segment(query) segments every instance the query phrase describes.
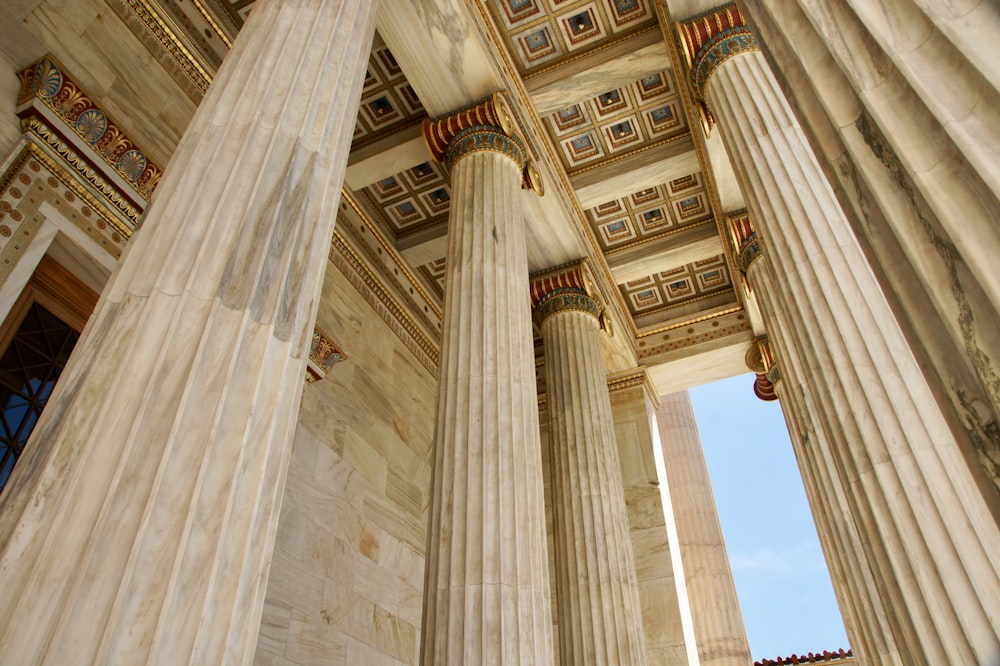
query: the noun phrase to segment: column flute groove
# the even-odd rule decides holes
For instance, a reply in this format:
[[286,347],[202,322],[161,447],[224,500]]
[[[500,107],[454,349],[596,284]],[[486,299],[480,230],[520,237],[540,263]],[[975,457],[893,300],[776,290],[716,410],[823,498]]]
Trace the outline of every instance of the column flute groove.
[[560,657],[564,664],[646,664],[646,649],[630,534],[606,377],[607,373],[599,338],[602,307],[590,286],[589,267],[584,261],[533,276],[532,297],[545,346],[552,469],[552,489],[555,530]]
[[139,231],[134,236],[37,427],[32,445],[4,496],[0,520],[0,579],[9,602],[0,612],[0,651],[13,663],[243,663],[253,651],[263,600],[266,574],[301,391],[305,359],[372,37],[377,4],[350,0],[260,0],[181,141]]
[[706,666],[750,666],[752,659],[720,523],[715,509],[716,505],[690,398],[687,392],[661,396],[656,415],[677,530],[681,556],[691,607],[695,636],[700,663]]
[[[823,426],[836,467],[833,482],[842,486],[860,530],[861,546],[875,555],[876,572],[888,588],[900,591],[892,610],[914,625],[913,663],[986,663],[1000,655],[1000,533],[961,452],[962,446],[948,425],[807,142],[740,13],[731,3],[679,26],[692,69],[692,86],[713,112],[754,220],[767,247],[774,274],[758,271],[762,314],[791,375],[809,379],[802,386],[813,421]],[[866,658],[875,658],[878,648],[852,636]],[[888,626],[881,631],[892,642],[902,639]],[[825,540],[836,548],[830,533]]]
[[553,660],[539,434],[528,292],[528,279],[521,192],[527,153],[521,139],[504,129],[503,114],[510,112],[504,94],[499,95],[444,119],[425,122],[424,131],[432,152],[450,170],[453,201],[450,213],[444,324],[425,583],[425,600],[421,653],[424,664],[545,664]]

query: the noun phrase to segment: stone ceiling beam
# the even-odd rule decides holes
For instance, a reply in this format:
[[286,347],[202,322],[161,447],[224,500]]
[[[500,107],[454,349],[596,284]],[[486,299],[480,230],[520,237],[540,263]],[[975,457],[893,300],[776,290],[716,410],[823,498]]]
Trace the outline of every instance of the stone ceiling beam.
[[491,60],[477,36],[478,32],[470,19],[466,4],[458,0],[382,0],[377,18],[377,29],[430,116],[439,117],[486,97],[503,86],[497,74],[489,64]]
[[[529,93],[539,115],[547,115],[566,107],[598,96],[609,90],[627,85],[643,78],[671,68],[666,46],[658,31],[649,31],[615,46],[628,46],[628,50],[609,60],[607,52],[601,51],[526,81]],[[572,67],[576,68],[587,67],[571,74],[566,71]]]
[[663,272],[702,260],[717,256],[724,252],[723,244],[713,221],[709,221],[648,242],[635,245],[619,252],[609,253],[607,259],[616,283],[620,284],[633,280],[644,278],[659,272]]
[[[752,334],[747,330],[703,343],[641,361],[658,391],[662,394],[677,392],[750,372],[745,363],[745,356],[752,340]],[[747,380],[748,391],[753,383],[752,377]]]
[[417,232],[398,236],[395,242],[396,247],[405,260],[413,267],[423,266],[447,255],[447,235],[448,227],[447,220],[445,219],[438,223]]
[[587,171],[571,177],[571,182],[581,206],[587,209],[644,189],[661,185],[675,179],[700,171],[701,167],[696,153],[686,135],[676,140],[637,154],[628,158]]
[[419,125],[414,125],[352,152],[345,179],[345,184],[354,190],[358,190],[432,159],[426,144],[421,135]]

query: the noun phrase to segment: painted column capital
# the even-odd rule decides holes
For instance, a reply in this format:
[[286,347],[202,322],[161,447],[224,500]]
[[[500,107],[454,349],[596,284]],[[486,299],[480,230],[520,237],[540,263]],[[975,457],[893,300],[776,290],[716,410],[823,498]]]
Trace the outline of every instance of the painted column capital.
[[754,385],[754,394],[763,401],[772,401],[778,398],[774,388],[780,379],[780,372],[771,346],[768,337],[764,335],[755,338],[745,356],[747,367],[757,375]]
[[529,152],[522,135],[521,124],[506,92],[500,91],[486,99],[454,112],[447,116],[433,120],[428,119],[423,122],[423,136],[433,157],[451,171],[453,165],[464,156],[477,152],[488,151],[501,153],[515,162],[522,171],[522,189],[533,189],[541,196],[544,190],[540,174],[530,159]]
[[574,263],[563,265],[532,275],[531,280],[531,300],[535,319],[539,327],[550,316],[560,312],[571,311],[579,311],[592,315],[604,327],[603,315],[604,309],[601,299],[595,287],[589,263],[584,259]]
[[763,254],[759,237],[746,209],[743,209],[726,214],[727,227],[730,233],[736,255],[735,259],[743,273],[747,274],[751,265]]
[[308,357],[305,378],[305,383],[314,383],[323,379],[337,363],[347,358],[336,344],[329,339],[320,329],[314,328]]
[[731,2],[677,23],[677,30],[686,64],[689,69],[689,80],[695,96],[701,101],[705,101],[705,89],[708,79],[723,63],[732,57],[741,53],[760,50],[756,38],[739,9]]

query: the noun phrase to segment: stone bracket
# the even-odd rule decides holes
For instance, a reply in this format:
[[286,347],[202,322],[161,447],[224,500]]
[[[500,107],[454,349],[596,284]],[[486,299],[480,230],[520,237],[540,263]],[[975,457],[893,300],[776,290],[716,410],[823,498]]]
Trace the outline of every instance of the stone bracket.
[[345,359],[346,355],[318,328],[314,328],[308,358],[305,377],[305,383],[314,383],[323,379],[337,363]]

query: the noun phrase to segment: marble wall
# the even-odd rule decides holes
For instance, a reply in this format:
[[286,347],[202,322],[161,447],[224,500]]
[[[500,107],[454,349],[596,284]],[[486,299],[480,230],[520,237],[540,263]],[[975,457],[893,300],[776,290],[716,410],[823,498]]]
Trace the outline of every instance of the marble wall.
[[683,580],[683,572],[678,570],[679,560],[677,537],[670,509],[666,475],[663,470],[662,457],[657,462],[658,438],[654,439],[655,423],[650,402],[640,386],[611,392],[613,414],[637,576],[639,586],[648,662],[650,666],[687,666],[698,661],[693,642],[693,628]]
[[352,663],[369,666],[417,663],[422,605],[426,524],[434,422],[435,381],[332,262],[328,267],[317,323],[343,350],[348,358],[336,365],[324,380],[306,386],[286,485],[255,661],[258,666]]

